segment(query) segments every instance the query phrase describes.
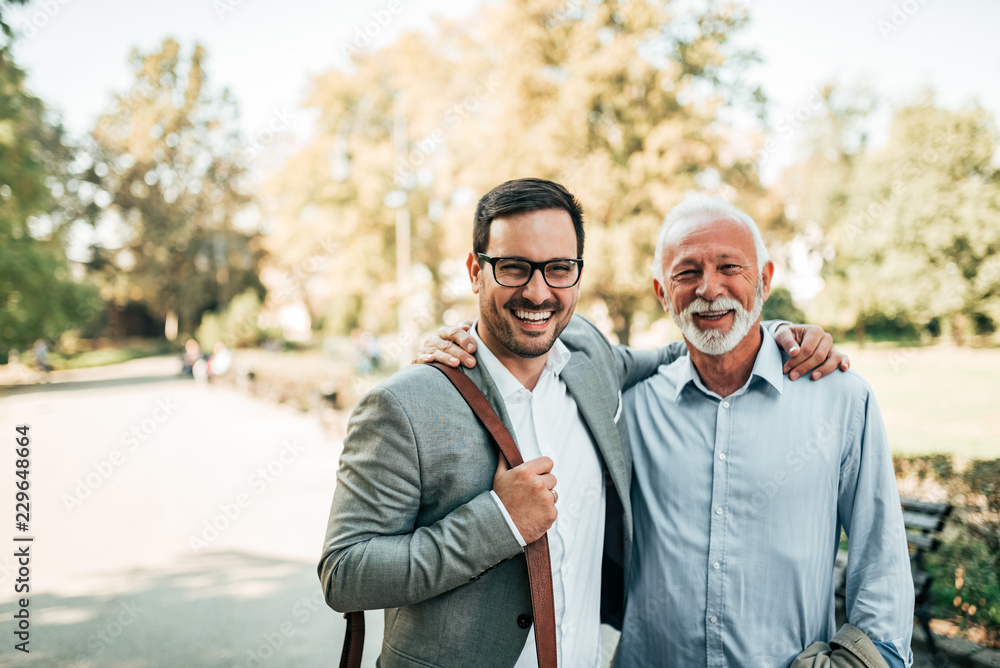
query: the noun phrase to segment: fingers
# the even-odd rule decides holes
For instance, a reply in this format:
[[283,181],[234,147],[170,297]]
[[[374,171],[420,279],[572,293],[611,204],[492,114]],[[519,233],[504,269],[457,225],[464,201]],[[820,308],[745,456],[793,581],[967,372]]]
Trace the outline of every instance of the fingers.
[[[457,326],[443,326],[437,330],[437,336],[440,338],[458,345],[462,349],[473,353],[476,349],[476,344],[472,336],[467,332],[472,325],[466,321]],[[467,322],[470,327],[465,327]]]
[[[833,340],[832,336],[819,327],[811,325],[795,325],[785,328],[799,341],[799,348],[783,367],[783,371],[789,374],[790,379],[794,380],[820,365],[825,361],[833,347]],[[784,346],[791,356],[790,346]]]
[[830,366],[826,366],[833,348],[831,335],[824,332],[817,339],[815,347],[809,340],[804,340],[802,344],[802,350],[797,357],[793,358],[788,365],[789,380],[793,380],[806,375],[815,370],[821,374],[813,378],[819,378],[835,369],[840,360],[839,356]]
[[439,336],[432,336],[425,341],[423,346],[418,351],[417,357],[412,362],[417,363],[427,363],[433,361],[440,362],[453,367],[458,367],[460,363],[470,368],[475,365],[475,358],[456,344]]
[[800,353],[800,348],[796,340],[791,326],[781,325],[774,334],[774,339],[783,350],[793,357]]
[[549,473],[552,470],[554,463],[552,459],[546,456],[540,456],[540,457],[527,461],[522,464],[525,468],[533,473],[541,475]]
[[546,474],[538,476],[539,480],[546,490],[547,489],[553,492],[557,482],[557,480],[555,476],[551,474]]
[[[432,337],[425,343],[425,348],[434,348],[446,352],[452,357],[461,361],[462,365],[471,368],[475,366],[476,361],[473,355],[477,347],[474,339],[467,331],[471,326],[471,321],[466,321],[455,327],[442,326],[437,332],[436,337]],[[458,366],[456,361],[452,366]],[[425,352],[422,347],[421,352]]]
[[842,354],[834,348],[824,362],[812,372],[810,377],[815,381],[831,373],[839,368],[844,371],[850,368],[850,363],[846,356]]
[[509,465],[505,457],[501,453],[498,457],[498,465],[495,473],[494,480],[494,488],[498,480],[502,474],[509,470]]
[[547,457],[539,457],[507,470],[505,460],[500,456],[495,476],[493,489],[503,505],[526,543],[533,543],[550,528],[556,519],[558,511],[555,505],[558,499],[558,494],[554,489],[557,482],[555,476],[551,474],[552,460]]

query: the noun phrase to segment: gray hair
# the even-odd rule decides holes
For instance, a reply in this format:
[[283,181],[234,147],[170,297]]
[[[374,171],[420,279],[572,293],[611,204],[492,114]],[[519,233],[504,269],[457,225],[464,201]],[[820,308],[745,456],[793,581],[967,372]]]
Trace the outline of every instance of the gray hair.
[[770,259],[764,243],[759,228],[751,217],[732,204],[719,197],[697,197],[685,201],[674,207],[666,217],[660,229],[652,265],[652,276],[662,284],[664,283],[663,268],[664,247],[670,229],[682,222],[693,220],[728,220],[742,224],[749,229],[753,237],[759,274]]

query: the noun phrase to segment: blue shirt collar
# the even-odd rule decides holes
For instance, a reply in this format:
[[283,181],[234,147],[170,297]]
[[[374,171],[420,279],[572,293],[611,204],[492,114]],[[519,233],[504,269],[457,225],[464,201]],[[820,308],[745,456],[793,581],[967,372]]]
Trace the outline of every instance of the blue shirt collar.
[[[745,392],[755,377],[760,378],[770,384],[781,395],[784,381],[782,354],[769,329],[765,327],[760,327],[762,334],[762,342],[761,347],[757,355],[751,375],[746,384],[733,395],[738,395]],[[703,392],[711,396],[718,396],[704,386],[689,354],[677,359],[675,392],[673,401],[677,402],[683,390],[692,383]]]

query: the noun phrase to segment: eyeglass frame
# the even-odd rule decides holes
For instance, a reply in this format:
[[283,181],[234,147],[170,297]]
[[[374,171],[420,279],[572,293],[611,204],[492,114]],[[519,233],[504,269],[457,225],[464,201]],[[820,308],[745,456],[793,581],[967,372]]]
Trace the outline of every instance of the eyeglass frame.
[[[484,261],[491,265],[494,278],[498,285],[509,288],[519,288],[524,287],[530,283],[536,270],[540,272],[546,285],[553,289],[566,289],[574,287],[578,284],[581,277],[584,262],[582,258],[556,258],[540,262],[536,262],[517,257],[491,257],[483,253],[476,253],[481,265]],[[495,261],[508,260],[526,263],[531,267],[527,278],[523,284],[517,285],[506,285],[497,278]],[[571,285],[563,286],[553,286],[548,281],[545,272],[545,267],[550,264],[558,262],[571,262],[576,264],[579,268],[576,279]]]

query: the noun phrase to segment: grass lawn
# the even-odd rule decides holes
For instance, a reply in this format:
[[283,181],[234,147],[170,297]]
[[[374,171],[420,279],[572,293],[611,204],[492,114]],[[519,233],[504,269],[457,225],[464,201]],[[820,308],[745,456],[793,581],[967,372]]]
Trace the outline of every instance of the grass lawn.
[[861,374],[872,384],[881,407],[893,452],[906,455],[950,453],[959,458],[994,459],[1000,456],[1000,350],[959,348],[948,345],[909,348],[880,344],[859,348],[854,344],[837,344],[851,359],[853,369]]

